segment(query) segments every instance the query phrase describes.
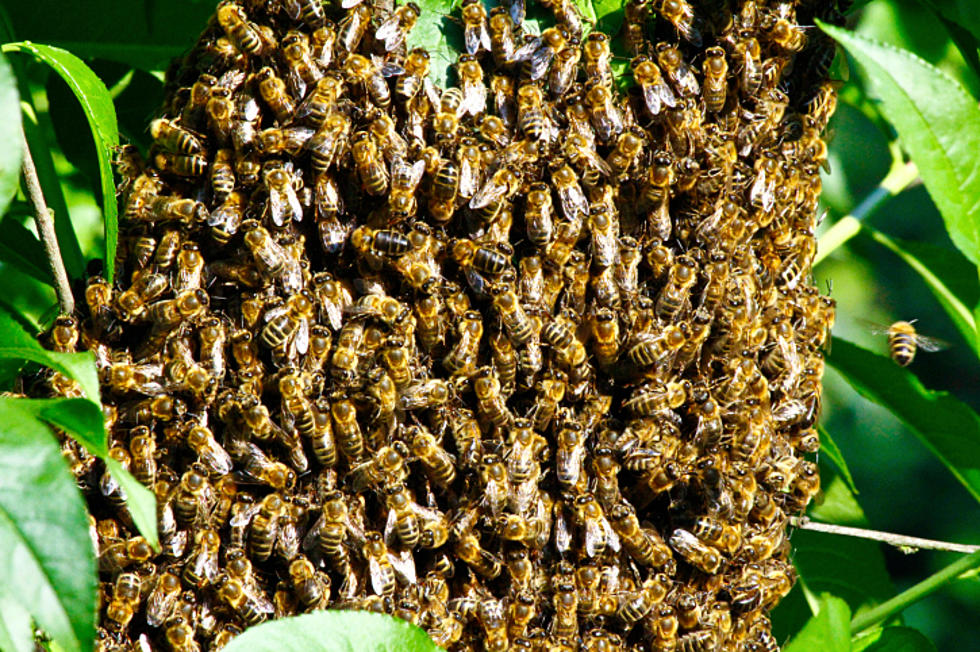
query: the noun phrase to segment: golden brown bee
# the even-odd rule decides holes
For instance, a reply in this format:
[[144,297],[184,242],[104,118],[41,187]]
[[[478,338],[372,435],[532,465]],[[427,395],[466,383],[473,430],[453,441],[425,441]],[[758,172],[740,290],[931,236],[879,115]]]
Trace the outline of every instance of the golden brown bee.
[[659,12],[670,21],[679,34],[696,47],[700,47],[702,43],[702,37],[700,31],[695,25],[695,18],[693,9],[687,0],[662,0],[659,4]]
[[219,570],[218,561],[220,538],[216,531],[209,529],[197,531],[194,536],[194,545],[189,552],[182,573],[182,579],[188,584],[199,589],[214,583],[218,578]]
[[621,134],[618,138],[615,146],[606,159],[612,174],[616,176],[621,177],[631,169],[647,141],[646,133],[638,127],[634,128]]
[[372,589],[376,595],[392,595],[396,588],[396,577],[394,568],[389,557],[389,551],[380,533],[376,532],[366,532],[365,541],[362,548],[362,554],[369,567],[369,573]]
[[543,92],[540,86],[533,82],[528,82],[520,86],[517,92],[517,120],[520,128],[527,138],[548,143],[553,141],[555,128],[550,117],[545,112],[545,100]]
[[274,608],[271,602],[259,591],[251,590],[238,580],[226,575],[222,579],[218,586],[217,595],[245,624],[250,626],[261,623],[274,613]]
[[422,10],[413,1],[399,7],[387,18],[381,24],[375,33],[375,38],[380,41],[384,41],[386,51],[391,52],[400,46],[405,40],[417,21]]
[[174,612],[181,587],[180,578],[171,571],[167,571],[157,576],[154,586],[147,598],[145,614],[148,624],[153,627],[159,627],[167,621]]
[[707,573],[716,573],[721,566],[724,560],[721,554],[715,549],[705,544],[692,533],[680,528],[676,528],[671,536],[669,542],[671,547],[681,555],[690,564]]
[[351,151],[365,191],[373,195],[380,195],[387,192],[389,179],[387,170],[379,153],[376,141],[369,132],[358,132],[353,137]]
[[600,140],[604,143],[608,143],[624,129],[624,116],[622,111],[615,101],[611,85],[605,85],[599,80],[590,78],[585,87],[585,101],[589,114],[591,122]]
[[712,113],[719,113],[724,107],[726,102],[728,82],[728,65],[724,50],[718,46],[706,49],[703,65],[703,73],[704,81],[702,89],[706,110]]
[[391,104],[391,95],[389,86],[386,78],[394,75],[402,69],[386,64],[377,57],[369,58],[359,54],[351,54],[344,62],[344,74],[348,83],[357,85],[365,91],[375,106],[386,109]]
[[417,188],[425,171],[425,162],[420,160],[411,165],[397,157],[391,164],[391,187],[388,196],[389,222],[393,223],[414,217],[417,209],[417,204],[415,196]]
[[189,155],[199,155],[204,149],[201,141],[201,137],[167,119],[157,119],[150,124],[150,133],[158,145],[173,152]]
[[291,562],[289,568],[289,575],[300,605],[303,609],[309,611],[322,607],[329,598],[330,586],[326,577],[317,572],[312,563],[301,555]]
[[627,52],[632,58],[649,53],[650,47],[646,32],[650,9],[650,0],[627,0],[624,8],[623,35]]
[[262,53],[263,47],[262,39],[255,25],[249,22],[243,8],[233,0],[224,0],[217,8],[217,19],[229,40],[242,52],[249,55],[256,56]]
[[492,8],[489,14],[488,29],[491,44],[490,48],[497,66],[509,65],[514,62],[517,45],[515,32],[516,26],[514,21],[504,6]]
[[266,66],[258,71],[255,77],[259,94],[271,110],[280,124],[285,125],[293,115],[296,109],[294,100],[287,90],[285,82],[277,75],[271,67]]
[[[203,156],[177,154],[170,152],[159,152],[154,157],[154,164],[160,171],[183,177],[198,177],[204,175],[210,162]],[[181,200],[170,198],[157,198],[157,200],[169,200],[173,203],[180,202],[190,202],[194,204],[200,204],[191,200]]]

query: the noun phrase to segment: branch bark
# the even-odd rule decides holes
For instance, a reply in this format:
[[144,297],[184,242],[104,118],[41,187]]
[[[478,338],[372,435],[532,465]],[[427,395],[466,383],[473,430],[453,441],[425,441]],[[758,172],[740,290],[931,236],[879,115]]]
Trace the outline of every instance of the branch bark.
[[62,314],[72,314],[74,310],[74,299],[58,243],[52,214],[45,201],[27,139],[22,132],[23,140],[23,157],[22,170],[29,198],[34,208],[37,231],[46,252]]
[[800,529],[875,540],[912,552],[922,549],[939,550],[969,554],[980,551],[980,545],[970,545],[939,541],[885,532],[853,527],[834,525],[812,521],[806,517],[791,517],[790,522],[793,526]]

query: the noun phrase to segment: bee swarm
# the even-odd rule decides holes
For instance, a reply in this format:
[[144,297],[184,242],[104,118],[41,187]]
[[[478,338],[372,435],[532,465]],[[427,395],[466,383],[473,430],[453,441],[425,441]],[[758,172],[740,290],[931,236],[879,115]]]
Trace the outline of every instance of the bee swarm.
[[112,455],[157,494],[162,553],[154,553],[135,530],[118,484],[70,439],[63,446],[91,506],[103,583],[100,646],[217,650],[247,625],[322,607],[388,612],[418,625],[447,650],[776,650],[767,614],[795,583],[786,524],[820,489],[815,454],[825,344],[835,305],[810,284],[825,127],[836,105],[836,86],[826,78],[834,46],[812,26],[815,18],[840,21],[832,1],[629,0],[621,37],[631,61],[626,92],[616,87],[609,35],[589,32],[570,0],[549,1],[556,23],[537,36],[525,30],[522,2],[486,11],[478,0],[462,1],[465,49],[456,66],[458,85],[441,92],[429,79],[429,54],[405,45],[419,7],[367,1],[327,10],[318,0],[223,1],[194,49],[168,72],[168,94],[145,165],[132,146],[120,151],[121,221],[115,285],[90,278],[83,319],[61,318],[50,338],[55,348],[92,350],[99,366]]

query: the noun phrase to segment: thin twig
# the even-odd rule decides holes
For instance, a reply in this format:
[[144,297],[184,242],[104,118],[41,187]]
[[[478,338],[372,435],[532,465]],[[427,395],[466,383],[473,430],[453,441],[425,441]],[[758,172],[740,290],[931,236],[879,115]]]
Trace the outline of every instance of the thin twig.
[[46,252],[61,310],[63,314],[72,314],[74,310],[74,299],[58,243],[51,211],[47,207],[40,184],[35,166],[26,137],[22,131],[23,141],[23,158],[22,169],[29,197],[35,211],[35,220],[38,234]]
[[801,529],[874,540],[880,541],[899,548],[912,551],[923,549],[938,550],[970,554],[980,550],[980,545],[968,545],[932,540],[873,530],[815,522],[805,517],[793,517],[789,520],[793,526]]

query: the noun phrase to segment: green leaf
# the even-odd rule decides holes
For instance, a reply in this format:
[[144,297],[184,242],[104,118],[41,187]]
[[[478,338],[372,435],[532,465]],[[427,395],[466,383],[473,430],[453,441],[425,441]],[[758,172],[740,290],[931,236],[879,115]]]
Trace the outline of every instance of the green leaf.
[[115,61],[147,71],[165,70],[173,59],[189,49],[213,13],[216,3],[197,0],[158,0],[154,2],[121,2],[117,0],[86,0],[82,2],[66,2],[62,0],[34,0],[30,2],[5,2],[17,39],[48,43],[69,50],[83,58],[96,57]]
[[624,2],[621,0],[594,0],[590,3],[593,8],[596,19],[596,30],[607,34],[610,38],[615,40],[621,28],[624,18]]
[[841,474],[842,479],[846,482],[848,489],[855,494],[859,493],[854,482],[853,478],[842,453],[828,431],[827,432],[822,426],[818,427],[821,444],[821,451],[830,459]]
[[882,111],[897,131],[903,146],[918,166],[923,182],[943,217],[952,240],[970,261],[980,265],[980,158],[975,155],[980,149],[980,110],[975,101],[959,83],[927,62],[908,52],[819,22],[822,29],[844,46],[865,69],[882,103]]
[[112,476],[121,486],[122,491],[125,496],[126,506],[139,532],[155,550],[160,551],[159,537],[157,525],[156,495],[142,484],[126,469],[117,460],[110,458],[105,458],[104,460]]
[[0,57],[0,215],[5,212],[10,201],[17,194],[23,151],[23,142],[20,101],[15,77],[11,68],[5,57]]
[[440,650],[419,627],[387,615],[365,612],[328,610],[264,623],[250,628],[232,640],[224,650],[230,652],[353,652],[360,650],[414,652],[426,652]]
[[839,338],[834,338],[832,352],[828,360],[862,396],[886,408],[905,423],[927,448],[941,460],[973,497],[980,501],[980,417],[966,405],[947,393],[926,389],[915,375],[896,365],[888,357],[877,355]]
[[24,329],[7,311],[0,309],[0,359],[13,359],[36,362],[54,369],[77,381],[80,385],[85,396],[96,403],[100,401],[99,383],[93,353],[60,353],[46,350],[32,337]]
[[785,652],[813,652],[817,650],[824,652],[848,652],[852,649],[850,641],[850,611],[846,603],[841,599],[829,594],[821,594],[819,601],[819,611],[793,639],[790,643],[783,648]]
[[27,399],[0,398],[0,477],[0,596],[14,599],[26,608],[44,631],[69,652],[91,650],[95,632],[97,593],[96,565],[84,501],[62,457],[59,446],[46,425],[36,417],[36,407]]
[[862,227],[872,239],[889,249],[920,275],[968,343],[980,355],[976,336],[977,324],[969,307],[980,301],[980,283],[977,276],[977,269],[957,253],[923,242],[894,239],[863,223]]
[[980,39],[980,15],[977,11],[975,0],[919,0],[925,5],[931,8],[945,20],[970,32],[975,38]]
[[951,21],[941,14],[936,14],[939,20],[949,33],[952,40],[956,46],[966,63],[973,72],[975,76],[980,77],[980,55],[978,55],[978,40],[972,33],[961,26]]
[[894,626],[877,629],[854,638],[853,645],[854,652],[935,652],[936,648],[920,631],[907,627]]
[[33,628],[31,615],[14,596],[0,596],[0,650],[9,650],[13,652],[32,652],[34,648],[33,641]]
[[3,45],[3,50],[21,52],[28,54],[50,66],[68,85],[80,103],[89,123],[94,139],[100,174],[106,246],[105,257],[106,280],[112,281],[118,226],[115,187],[111,157],[112,149],[120,144],[115,110],[111,96],[105,85],[86,64],[70,52],[59,48],[25,41]]
[[52,285],[51,272],[46,266],[47,255],[38,237],[22,223],[22,218],[12,214],[7,214],[0,222],[0,262],[14,266],[34,278],[48,285]]
[[110,474],[119,482],[126,497],[126,505],[138,530],[155,549],[159,549],[155,494],[145,487],[127,470],[116,460],[108,456],[108,447],[102,411],[98,405],[86,399],[54,399],[33,401],[37,405],[40,418],[65,431],[85,447],[88,452],[100,458],[107,464]]
[[[450,15],[453,9],[453,0],[422,0],[417,2],[421,10],[420,16],[415,26],[410,33],[407,40],[407,48],[424,47],[430,52],[430,76],[434,84],[442,88],[447,88],[451,68],[455,65],[459,53],[465,51],[461,24],[454,22]],[[454,18],[459,21],[457,10]]]

